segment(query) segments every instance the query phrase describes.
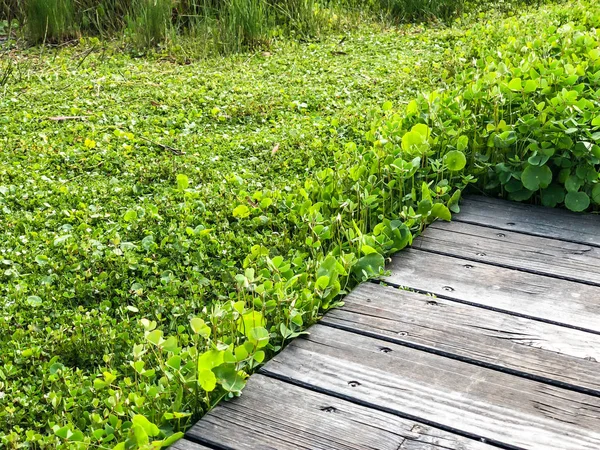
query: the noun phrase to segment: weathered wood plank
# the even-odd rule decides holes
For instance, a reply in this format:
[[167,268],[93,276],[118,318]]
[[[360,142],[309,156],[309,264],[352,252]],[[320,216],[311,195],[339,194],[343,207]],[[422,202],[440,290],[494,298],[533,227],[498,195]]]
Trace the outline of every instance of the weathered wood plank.
[[416,422],[319,393],[255,373],[250,379],[241,397],[231,401],[223,402],[209,413],[186,434],[192,439],[238,450],[255,449],[328,449],[332,450],[371,449],[391,450],[426,449],[455,449],[492,450],[490,446]]
[[592,246],[499,230],[467,223],[455,222],[451,223],[440,222],[432,224],[414,243],[412,247],[433,252],[541,274],[549,275],[578,282],[584,282],[600,286],[600,248]]
[[[317,324],[310,329],[311,335],[306,339],[296,339],[281,353],[272,359],[262,370],[270,375],[290,380],[376,408],[419,419],[429,423],[481,437],[494,444],[532,449],[599,449],[600,442],[600,399],[463,362],[364,336]],[[389,351],[382,352],[382,347]]]
[[600,357],[600,335],[594,334],[489,310],[371,283],[363,283],[344,298],[344,308],[332,310],[322,318],[321,323],[391,341],[396,343],[410,345],[502,370],[514,371],[521,375],[559,384],[564,383],[565,387],[600,396]]
[[205,446],[188,440],[184,438],[178,441],[174,444],[169,447],[170,450],[211,450],[210,448]]
[[600,287],[573,282],[475,262],[463,259],[411,249],[408,249],[397,254],[388,266],[392,273],[382,279],[387,282],[452,299],[471,303],[596,332],[600,332]]
[[565,210],[524,204],[480,196],[468,196],[461,203],[461,212],[452,218],[457,221],[466,222],[493,227],[500,229],[518,232],[595,246],[600,246],[600,216],[592,214],[583,214],[573,213]]

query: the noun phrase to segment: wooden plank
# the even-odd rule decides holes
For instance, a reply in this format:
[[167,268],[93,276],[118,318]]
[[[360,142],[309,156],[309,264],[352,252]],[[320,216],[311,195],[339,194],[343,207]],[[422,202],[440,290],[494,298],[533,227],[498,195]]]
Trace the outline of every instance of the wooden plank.
[[387,268],[392,271],[389,276],[383,277],[384,281],[416,290],[430,293],[447,298],[484,306],[594,332],[600,332],[600,287],[573,282],[475,262],[463,259],[410,249],[397,253]]
[[239,449],[277,449],[281,450],[310,449],[349,450],[356,449],[404,450],[415,449],[455,449],[492,450],[490,446],[416,422],[319,393],[255,373],[250,379],[241,397],[230,401],[223,402],[209,413],[188,432],[187,436],[192,439],[215,444],[222,448]]
[[440,222],[432,224],[414,243],[412,247],[433,252],[532,272],[549,275],[578,282],[584,282],[600,286],[600,248],[592,246],[533,236],[460,222]]
[[600,357],[600,335],[593,334],[467,305],[371,283],[363,283],[344,298],[344,308],[332,310],[322,318],[321,323],[383,339],[396,343],[413,346],[500,370],[513,371],[521,376],[532,377],[568,388],[600,396]]
[[600,246],[600,216],[592,214],[580,214],[560,209],[537,206],[479,196],[468,196],[461,203],[461,212],[452,218],[457,221],[466,222],[493,227],[504,230],[512,231],[595,246]]
[[210,447],[205,446],[188,440],[184,438],[178,441],[174,444],[169,447],[170,450],[211,450]]
[[[372,407],[414,418],[436,426],[459,431],[499,446],[535,449],[599,449],[600,442],[600,398],[590,396],[444,357],[322,325],[316,325],[310,329],[310,336],[306,339],[295,339],[285,351],[274,357],[262,370],[266,373]],[[382,347],[389,348],[388,352],[381,352]]]

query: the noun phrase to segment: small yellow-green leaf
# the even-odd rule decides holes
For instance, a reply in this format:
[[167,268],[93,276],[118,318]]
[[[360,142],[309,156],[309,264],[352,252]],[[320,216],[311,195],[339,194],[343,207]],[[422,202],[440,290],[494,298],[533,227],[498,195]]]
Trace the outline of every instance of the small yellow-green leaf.
[[536,81],[531,79],[526,81],[524,86],[523,91],[526,93],[530,93],[536,91],[536,90],[538,87],[538,85]]
[[522,91],[523,87],[522,86],[522,82],[521,78],[515,78],[511,80],[508,85],[509,89],[513,91]]
[[192,329],[195,334],[198,334],[204,337],[209,337],[211,333],[211,330],[209,326],[207,326],[205,322],[200,318],[192,318],[190,321],[190,325]]
[[209,392],[213,391],[215,389],[217,381],[216,377],[212,371],[208,369],[199,369],[198,372],[198,382],[204,391]]
[[142,415],[138,414],[133,417],[132,422],[142,427],[148,436],[154,436],[158,435],[160,431],[159,428]]
[[189,184],[189,180],[187,176],[183,174],[178,174],[176,178],[176,179],[178,190],[183,191],[188,188]]
[[262,348],[266,346],[269,341],[270,335],[267,329],[263,327],[256,327],[252,328],[248,334],[248,338],[250,342],[254,344],[258,348]]
[[245,218],[249,216],[250,212],[248,207],[244,205],[238,205],[233,211],[233,216],[236,218]]
[[158,346],[159,345],[163,342],[163,337],[162,339],[163,333],[159,330],[155,330],[150,332],[146,335],[146,340],[153,344]]
[[198,371],[205,369],[209,370],[220,365],[224,362],[224,352],[219,350],[214,350],[214,349],[206,352],[201,355],[198,359]]

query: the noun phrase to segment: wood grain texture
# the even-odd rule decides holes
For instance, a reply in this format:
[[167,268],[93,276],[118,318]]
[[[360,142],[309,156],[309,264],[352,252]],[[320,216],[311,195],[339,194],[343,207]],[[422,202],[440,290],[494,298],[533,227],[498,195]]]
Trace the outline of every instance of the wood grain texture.
[[545,237],[552,238],[589,245],[600,246],[600,216],[592,214],[580,214],[561,209],[530,205],[479,196],[468,196],[460,204],[461,212],[453,217],[453,220],[494,227],[499,229],[524,233]]
[[534,377],[558,385],[563,383],[569,388],[600,396],[600,357],[600,335],[593,334],[467,305],[366,282],[359,286],[344,299],[344,308],[332,310],[322,319],[321,323],[403,344],[412,345],[430,351],[439,352],[460,359],[466,359],[481,365],[518,372],[519,376]]
[[178,441],[174,444],[169,447],[170,450],[211,450],[210,447],[205,446],[188,440],[184,438]]
[[595,332],[600,332],[600,287],[587,285],[466,260],[412,249],[407,249],[394,256],[387,268],[392,274],[383,278],[384,281],[416,290],[462,301],[554,322]]
[[[582,449],[597,450],[600,446],[600,399],[444,357],[322,325],[316,325],[310,329],[310,336],[305,339],[297,339],[263,368],[264,373],[292,381],[376,408],[416,418],[427,423],[482,437],[495,444],[531,449]],[[388,348],[388,352],[381,352],[382,347]]]
[[578,282],[583,282],[600,286],[600,248],[592,246],[533,236],[460,222],[439,222],[433,224],[413,243],[412,247],[433,252],[535,273],[548,275]]
[[382,450],[453,449],[492,450],[490,446],[425,425],[319,393],[255,373],[250,379],[241,397],[230,401],[223,402],[209,413],[188,432],[189,438],[233,449],[279,449],[283,450],[308,449],[351,450],[365,449]]

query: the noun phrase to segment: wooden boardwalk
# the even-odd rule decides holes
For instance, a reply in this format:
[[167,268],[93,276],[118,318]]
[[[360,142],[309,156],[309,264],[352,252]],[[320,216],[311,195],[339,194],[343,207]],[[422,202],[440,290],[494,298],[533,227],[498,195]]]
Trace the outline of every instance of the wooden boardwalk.
[[375,449],[404,450],[427,449],[600,449],[600,246],[600,217],[475,197],[465,200],[453,223],[435,223],[409,248],[393,258],[384,284],[364,283],[347,296],[344,307],[329,312],[307,337],[296,340],[251,377],[241,398],[222,403],[194,426],[173,449]]

